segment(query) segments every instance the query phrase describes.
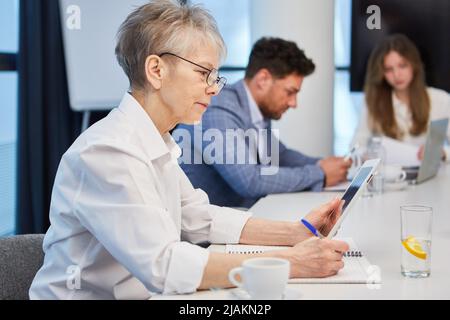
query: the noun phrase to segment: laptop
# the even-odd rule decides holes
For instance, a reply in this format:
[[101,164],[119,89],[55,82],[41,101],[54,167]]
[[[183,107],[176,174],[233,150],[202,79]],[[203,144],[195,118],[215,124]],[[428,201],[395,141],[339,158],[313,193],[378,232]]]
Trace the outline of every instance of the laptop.
[[442,149],[446,140],[447,131],[449,120],[450,119],[446,118],[432,121],[429,128],[425,145],[424,156],[420,166],[412,167],[403,167],[403,170],[407,173],[406,180],[413,184],[420,183],[432,178],[437,174],[441,163],[442,153]]

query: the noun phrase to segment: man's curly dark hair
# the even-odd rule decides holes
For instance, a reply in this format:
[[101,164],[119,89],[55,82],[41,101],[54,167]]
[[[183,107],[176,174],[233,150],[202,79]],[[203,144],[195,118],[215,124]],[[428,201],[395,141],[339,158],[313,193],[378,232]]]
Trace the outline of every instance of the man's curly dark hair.
[[303,50],[299,49],[295,42],[284,40],[280,38],[275,38],[263,37],[255,43],[250,54],[249,63],[246,69],[245,79],[252,79],[258,71],[264,68],[269,70],[270,73],[276,78],[283,78],[291,74],[297,74],[303,76],[307,76],[313,73],[315,69],[315,65],[311,59],[307,58]]

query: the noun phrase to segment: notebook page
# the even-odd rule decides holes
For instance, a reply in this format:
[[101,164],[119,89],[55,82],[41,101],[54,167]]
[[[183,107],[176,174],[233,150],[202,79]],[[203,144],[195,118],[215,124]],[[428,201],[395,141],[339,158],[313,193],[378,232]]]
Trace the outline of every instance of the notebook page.
[[[227,244],[225,251],[227,253],[241,254],[245,254],[260,253],[273,250],[281,250],[290,248],[287,246],[275,246],[253,245],[239,245],[241,244],[235,245]],[[337,237],[333,239],[344,241],[349,244],[350,250],[348,251],[359,251],[353,239],[351,238],[337,238]]]
[[404,166],[420,166],[421,162],[417,158],[418,146],[413,145],[386,137],[383,137],[383,141],[382,143],[386,151],[386,155],[385,164],[396,164]]
[[[338,274],[327,278],[300,278],[290,279],[288,283],[360,283],[364,284],[367,283],[369,275],[367,271],[370,265],[369,261],[365,258],[363,252],[361,256],[353,256],[349,255],[344,257],[344,268],[340,270]],[[274,250],[286,249],[288,247],[272,246],[260,246],[238,245],[226,245],[226,253],[235,253],[246,254],[259,253]],[[341,239],[349,244],[350,248],[349,252],[360,252],[352,238]],[[371,279],[371,283],[379,283],[380,279]]]
[[231,254],[252,254],[275,250],[281,250],[289,248],[290,247],[282,246],[268,246],[246,245],[226,245],[226,251],[224,252]]

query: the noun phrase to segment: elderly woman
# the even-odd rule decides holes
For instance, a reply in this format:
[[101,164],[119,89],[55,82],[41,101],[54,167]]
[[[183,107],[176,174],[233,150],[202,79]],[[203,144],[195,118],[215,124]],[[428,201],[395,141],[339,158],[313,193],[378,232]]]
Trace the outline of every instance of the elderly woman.
[[[219,62],[224,55],[225,47],[213,18],[201,7],[181,5],[174,1],[160,0],[150,2],[131,13],[119,29],[116,55],[130,82],[130,92],[126,93],[118,108],[81,135],[64,155],[60,164],[55,181],[50,210],[51,225],[44,240],[45,262],[32,283],[29,296],[34,299],[148,299],[154,293],[177,294],[194,292],[199,289],[231,286],[227,278],[228,272],[249,257],[260,256],[282,257],[291,261],[291,277],[322,277],[334,274],[343,267],[342,254],[349,248],[345,242],[317,239],[299,222],[278,222],[252,218],[250,213],[210,205],[204,191],[194,189],[176,161],[181,152],[168,132],[180,123],[192,124],[199,122],[212,97],[220,92],[226,81],[218,76]],[[197,244],[205,242],[286,245],[286,250],[255,255],[230,255],[210,252]],[[342,204],[337,199],[311,212],[306,218],[324,234],[329,231],[340,213]]]

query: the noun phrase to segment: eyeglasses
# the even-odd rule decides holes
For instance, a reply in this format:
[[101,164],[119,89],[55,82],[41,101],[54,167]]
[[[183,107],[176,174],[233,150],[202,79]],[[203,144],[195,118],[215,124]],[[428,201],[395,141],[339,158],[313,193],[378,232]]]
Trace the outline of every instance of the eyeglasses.
[[163,53],[159,55],[161,57],[165,55],[169,55],[174,56],[187,62],[205,70],[209,72],[206,78],[206,82],[209,87],[214,86],[212,85],[217,85],[217,90],[218,88],[217,94],[221,91],[226,84],[228,80],[224,77],[220,77],[219,75],[219,71],[216,69],[209,69],[205,67],[193,62],[175,54],[167,52]]

